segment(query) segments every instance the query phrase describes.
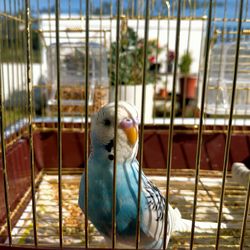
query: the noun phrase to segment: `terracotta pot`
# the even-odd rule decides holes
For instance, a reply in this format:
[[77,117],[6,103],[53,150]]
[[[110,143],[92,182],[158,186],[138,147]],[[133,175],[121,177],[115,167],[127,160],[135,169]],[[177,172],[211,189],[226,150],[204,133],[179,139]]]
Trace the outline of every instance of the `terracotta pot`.
[[168,93],[166,88],[161,88],[159,91],[159,96],[165,98],[168,96]]
[[180,77],[180,91],[181,97],[187,99],[185,98],[194,99],[196,98],[196,94],[197,78],[196,76],[182,76],[184,77]]

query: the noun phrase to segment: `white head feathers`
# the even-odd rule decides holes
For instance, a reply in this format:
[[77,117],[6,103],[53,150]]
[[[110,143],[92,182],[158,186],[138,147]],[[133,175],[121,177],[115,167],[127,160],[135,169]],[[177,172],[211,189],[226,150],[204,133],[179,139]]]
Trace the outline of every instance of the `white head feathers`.
[[[135,107],[132,105],[123,101],[118,102],[117,118],[117,122],[118,128],[117,133],[116,156],[117,162],[123,162],[130,159],[134,158],[136,156],[138,147],[138,113]],[[103,152],[108,159],[112,161],[114,158],[114,139],[115,117],[115,103],[109,103],[103,107],[92,117],[91,128],[91,132],[92,146],[94,151],[96,146],[101,150],[103,147]]]

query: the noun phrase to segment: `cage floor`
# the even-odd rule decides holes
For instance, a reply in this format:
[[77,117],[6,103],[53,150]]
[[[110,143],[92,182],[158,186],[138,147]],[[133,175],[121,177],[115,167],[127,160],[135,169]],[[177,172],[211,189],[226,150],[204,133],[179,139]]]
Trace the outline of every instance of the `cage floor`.
[[[37,222],[38,244],[51,244],[55,245],[59,244],[59,230],[58,223],[59,219],[58,204],[58,179],[56,175],[45,173],[36,192],[37,208]],[[84,217],[77,204],[80,175],[63,175],[62,180],[62,187],[63,199],[62,203],[63,221],[63,244],[73,246],[84,246]],[[220,245],[220,249],[239,249],[240,236],[245,203],[246,189],[236,183],[232,182],[230,175],[228,175],[226,183],[225,200],[223,210],[223,222],[230,223],[230,228],[221,230]],[[197,210],[196,220],[216,222],[218,214],[221,186],[221,173],[212,171],[201,171],[201,176],[198,189]],[[171,174],[170,191],[170,202],[174,207],[178,207],[183,217],[191,220],[192,214],[193,197],[194,185],[194,170],[173,170]],[[33,244],[32,211],[31,201],[12,231],[13,239],[13,244]],[[194,249],[215,249],[216,230],[204,230],[203,232],[195,233],[194,244]],[[169,249],[184,249],[188,248],[190,241],[190,233],[173,234],[169,245]],[[150,178],[160,189],[165,195],[165,170],[145,170],[145,172]],[[90,247],[106,247],[103,238],[90,223]],[[244,243],[245,245],[244,249],[250,249],[250,224],[248,219]]]

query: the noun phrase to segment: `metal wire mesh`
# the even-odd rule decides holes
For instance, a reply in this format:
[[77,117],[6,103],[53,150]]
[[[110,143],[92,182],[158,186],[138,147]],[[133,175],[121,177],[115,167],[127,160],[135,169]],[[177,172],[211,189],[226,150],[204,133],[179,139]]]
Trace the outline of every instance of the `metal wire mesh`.
[[[136,104],[141,117],[139,154],[140,170],[138,190],[137,231],[135,248],[139,247],[141,172],[151,156],[145,142],[155,133],[157,144],[161,149],[163,159],[160,168],[166,168],[166,179],[155,177],[160,186],[166,187],[166,201],[173,202],[175,193],[182,192],[182,188],[171,189],[172,182],[181,175],[189,173],[193,187],[182,194],[185,199],[192,200],[192,204],[184,205],[183,213],[191,217],[193,225],[191,235],[174,236],[170,248],[174,249],[183,247],[204,249],[204,244],[220,250],[229,247],[248,249],[248,215],[249,191],[239,187],[237,198],[229,171],[233,161],[241,161],[248,157],[249,105],[249,30],[249,1],[197,1],[120,1],[22,0],[4,1],[0,2],[0,24],[1,34],[0,49],[1,183],[0,191],[1,209],[0,217],[1,241],[4,245],[21,244],[25,243],[37,246],[44,243],[62,247],[73,243],[85,247],[104,247],[97,241],[101,238],[75,206],[75,195],[68,200],[66,186],[77,183],[79,175],[69,181],[62,171],[70,167],[69,173],[80,173],[75,168],[88,170],[89,140],[89,124],[91,115],[108,102],[115,101],[115,119],[113,201],[116,195],[116,144],[118,99]],[[209,235],[195,233],[195,221],[209,218],[199,205],[205,191],[209,197],[209,207],[218,214],[218,228]],[[182,148],[176,154],[176,145],[183,145],[177,134],[191,135],[195,137],[192,155],[194,160],[191,164],[194,171],[175,172],[171,169],[187,167],[188,157]],[[222,172],[202,172],[209,184],[201,182],[201,169],[212,160],[213,148],[209,151],[206,144],[210,139],[216,146],[216,140],[212,137],[221,136],[221,155],[216,154],[216,162],[211,169],[217,164]],[[67,140],[71,140],[81,149],[71,167],[65,151]],[[48,226],[41,223],[45,205],[54,208],[47,213],[53,213],[52,228],[44,235],[40,234]],[[112,248],[116,248],[116,205],[114,201],[112,225]],[[52,196],[38,193],[44,181],[53,182]],[[220,228],[221,221],[237,217],[237,222],[227,231]],[[53,167],[57,172],[57,180],[41,170]],[[240,212],[227,204],[227,199],[239,202]],[[18,193],[13,181],[23,181],[23,189]],[[246,140],[244,153],[239,154],[242,136]],[[49,154],[53,159],[46,159],[46,146],[54,152]],[[185,163],[175,162],[178,153]],[[189,84],[187,78],[190,73],[195,81]],[[46,203],[55,196],[56,200],[52,205]],[[73,224],[67,224],[68,216],[72,216]],[[20,175],[13,174],[14,169],[19,169]],[[88,197],[86,190],[85,203],[87,209]],[[157,137],[165,132],[168,137]],[[88,178],[84,189],[88,189]],[[210,179],[214,182],[210,190]],[[88,210],[84,214],[88,219]],[[72,203],[73,210],[68,210]],[[21,157],[26,159],[19,163]],[[48,137],[52,139],[46,144]]]

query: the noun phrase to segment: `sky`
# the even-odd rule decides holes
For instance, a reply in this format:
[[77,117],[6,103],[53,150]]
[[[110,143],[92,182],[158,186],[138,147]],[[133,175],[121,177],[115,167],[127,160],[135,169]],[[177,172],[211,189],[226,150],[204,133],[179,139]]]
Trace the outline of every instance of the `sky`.
[[[239,7],[240,0],[213,0],[214,5],[213,3],[213,17],[223,18],[226,10],[227,10],[226,15],[227,18],[233,18],[238,17]],[[208,14],[208,10],[209,0],[189,0],[185,1],[182,1],[182,16],[193,16],[200,17]],[[80,14],[85,15],[85,4],[86,0],[59,0],[60,4],[60,12],[64,14]],[[53,13],[56,1],[54,0],[30,0],[31,12],[32,16],[35,17],[44,12],[48,12],[49,8],[51,13]],[[102,5],[103,15],[110,14],[110,3],[112,3],[113,9],[112,8],[113,15],[116,15],[117,0],[89,0],[90,6],[90,14],[94,14],[99,13],[100,5]],[[25,0],[0,0],[0,11],[8,10],[6,11],[13,13],[17,10],[24,9]],[[140,13],[143,14],[144,13],[145,5],[141,4],[146,2],[146,0],[120,0],[121,5],[123,6],[122,9],[131,9],[133,4],[135,9],[140,9]],[[165,4],[166,0],[149,0],[151,4],[153,2],[155,3],[154,8],[150,7],[151,15],[158,15],[160,11],[162,15],[167,15],[168,10]],[[243,0],[244,4],[243,11],[243,18],[247,18],[250,19],[250,0]],[[176,16],[177,14],[176,12],[177,0],[170,0],[170,14]],[[228,26],[236,28],[238,24],[235,22],[228,22]],[[196,6],[195,11],[194,8],[189,9],[189,1],[192,6]],[[247,22],[242,26],[250,26]],[[186,2],[186,8],[183,6]],[[174,6],[174,12],[171,11]]]
[[[216,8],[213,8],[213,11],[217,17],[223,17],[224,15],[225,5],[227,8],[227,18],[234,18],[238,10],[238,6],[240,1],[236,0],[215,0],[212,2],[216,3]],[[60,0],[60,5],[61,13],[80,13],[81,8],[83,13],[85,12],[85,0]],[[49,7],[49,5],[52,10],[55,5],[55,0],[30,0],[30,4],[33,15],[34,15],[39,11],[46,11]],[[24,4],[25,0],[0,0],[0,10],[3,11],[5,5],[7,10],[12,12],[20,6],[21,9]],[[196,5],[195,15],[200,16],[207,14],[209,0],[190,0],[191,5]],[[89,0],[90,4],[92,10],[99,8],[101,3],[103,7],[108,5],[111,1],[113,5],[113,13],[115,14],[116,10],[117,0]],[[157,15],[159,11],[167,13],[167,8],[165,4],[166,1],[158,0],[150,0],[150,2],[155,2],[156,7],[152,10],[151,8],[151,13]],[[145,3],[145,0],[120,0],[122,5],[126,8],[133,5],[137,10],[140,3]],[[249,19],[250,11],[250,5],[249,0],[244,0],[244,13]],[[170,6],[177,5],[177,0],[170,0]],[[187,7],[185,11],[184,15],[190,15],[190,9]],[[188,6],[189,1],[186,1],[186,4]],[[185,3],[183,0],[182,3]]]
[[[241,1],[235,0],[215,0],[212,2],[216,3],[216,8],[212,8],[214,13],[217,17],[223,17],[224,15],[225,5],[227,9],[227,18],[233,18],[237,12],[239,3]],[[75,13],[79,13],[82,5],[82,11],[85,12],[85,0],[60,0],[61,12],[67,13],[70,12]],[[207,14],[209,1],[207,0],[190,0],[191,5],[196,5],[196,15],[201,16]],[[51,7],[55,5],[55,0],[30,0],[30,2],[32,9],[37,10],[39,5],[39,9],[47,9],[50,4]],[[89,0],[92,10],[100,7],[100,3],[103,6],[108,3],[112,2],[114,15],[116,13],[116,9],[117,1],[115,0]],[[157,0],[152,0],[149,2],[156,2],[154,10],[151,9],[152,13],[158,15],[158,11],[162,11],[167,14],[167,9],[165,1]],[[120,0],[122,5],[126,8],[133,5],[137,10],[141,3],[145,3],[145,0]],[[244,10],[245,14],[250,15],[250,4],[248,4],[248,0],[244,0]],[[185,2],[187,7],[184,15],[190,15],[188,4],[189,0]],[[169,0],[171,6],[177,6],[177,1],[175,0]],[[182,3],[185,3],[183,0]]]

